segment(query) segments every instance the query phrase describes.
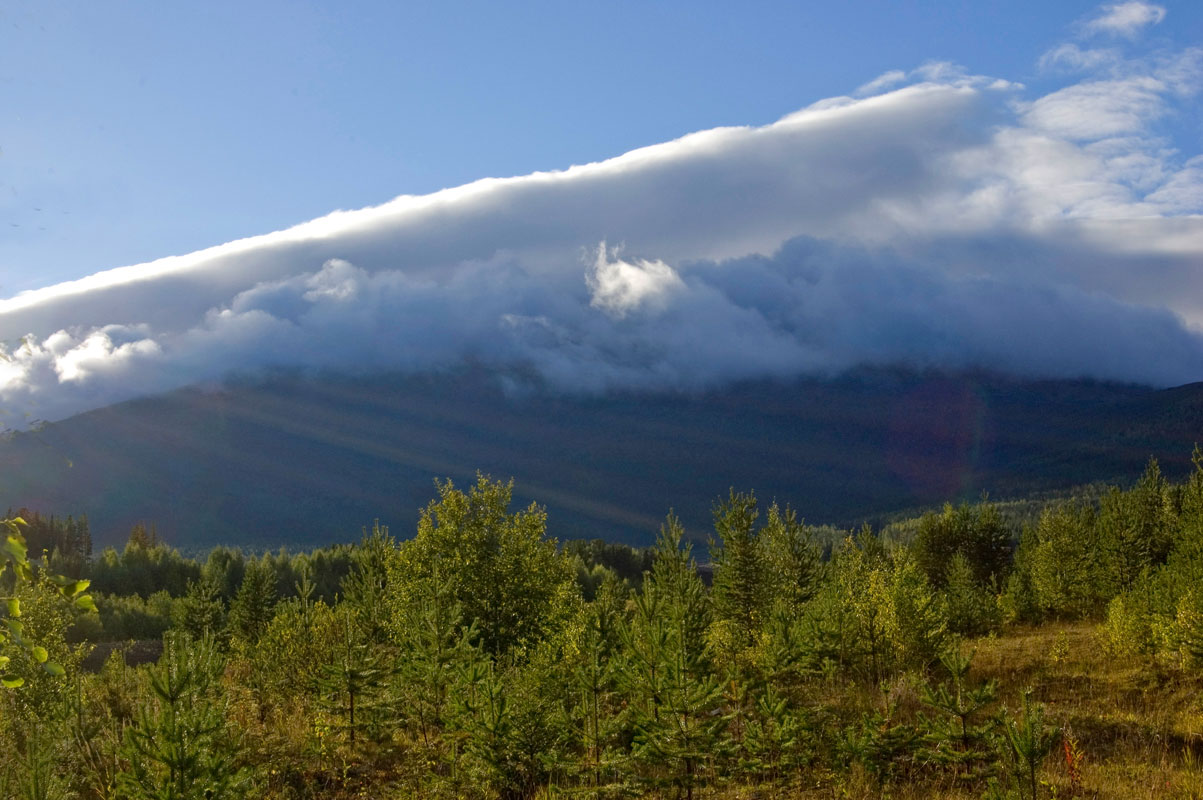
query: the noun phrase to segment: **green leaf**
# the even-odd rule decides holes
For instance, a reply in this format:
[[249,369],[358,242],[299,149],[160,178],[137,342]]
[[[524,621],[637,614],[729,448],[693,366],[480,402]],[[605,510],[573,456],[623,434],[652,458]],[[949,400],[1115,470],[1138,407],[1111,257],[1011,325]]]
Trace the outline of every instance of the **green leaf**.
[[10,675],[0,677],[0,685],[8,689],[14,689],[20,687],[24,684],[24,677]]
[[39,663],[45,663],[48,658],[48,651],[43,647],[36,645],[31,648],[31,653],[34,659]]
[[10,617],[16,618],[21,616],[20,603],[19,598],[8,598],[7,603],[8,613]]
[[6,538],[4,544],[0,546],[0,550],[13,561],[19,564],[23,564],[27,562],[27,548],[25,544],[19,536],[10,534]]
[[94,601],[91,595],[84,594],[74,599],[74,603],[75,607],[81,610],[88,611],[96,611],[97,609]]
[[64,668],[60,665],[54,662],[47,661],[43,665],[44,671],[53,676],[63,676],[65,672]]

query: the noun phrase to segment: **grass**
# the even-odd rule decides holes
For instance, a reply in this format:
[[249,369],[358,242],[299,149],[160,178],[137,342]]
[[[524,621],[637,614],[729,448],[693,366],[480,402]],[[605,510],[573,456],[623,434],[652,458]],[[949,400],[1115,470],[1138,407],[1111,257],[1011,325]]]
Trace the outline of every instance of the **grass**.
[[[978,641],[973,673],[977,678],[998,680],[1002,701],[1017,706],[1021,690],[1031,686],[1034,698],[1047,705],[1048,719],[1074,738],[1082,756],[1079,796],[1091,798],[1203,798],[1203,677],[1168,670],[1135,658],[1118,658],[1107,653],[1095,625],[1082,623],[1014,629],[1004,636]],[[1069,797],[1070,784],[1063,747],[1057,746],[1044,765],[1042,778],[1048,785],[1050,796]]]

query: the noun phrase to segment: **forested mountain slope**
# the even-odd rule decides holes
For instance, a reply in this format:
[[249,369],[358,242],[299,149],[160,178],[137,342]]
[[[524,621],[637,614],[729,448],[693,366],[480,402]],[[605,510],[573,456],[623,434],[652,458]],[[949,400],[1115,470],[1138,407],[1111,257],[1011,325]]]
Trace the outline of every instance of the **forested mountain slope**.
[[505,392],[495,377],[469,371],[451,375],[364,378],[283,376],[186,390],[94,411],[0,441],[0,503],[88,515],[97,545],[121,542],[136,520],[154,521],[164,539],[185,549],[220,543],[299,546],[355,537],[376,516],[399,531],[409,531],[437,476],[466,481],[478,470],[516,479],[515,500],[548,504],[550,533],[561,538],[595,536],[648,544],[668,508],[680,510],[688,532],[700,535],[710,527],[705,510],[732,485],[793,505],[811,523],[853,524],[867,515],[982,493],[1005,497],[1101,480],[1132,481],[1152,454],[1171,476],[1182,472],[1203,429],[1203,383],[1166,390],[1082,381],[1026,382],[986,375],[864,371],[833,379],[751,383],[704,393],[563,396],[528,388]]

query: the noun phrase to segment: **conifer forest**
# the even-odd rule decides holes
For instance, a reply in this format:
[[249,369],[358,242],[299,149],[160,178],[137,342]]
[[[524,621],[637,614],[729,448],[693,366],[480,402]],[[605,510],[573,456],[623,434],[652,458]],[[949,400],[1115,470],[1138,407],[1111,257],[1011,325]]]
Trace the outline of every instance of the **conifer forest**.
[[1039,798],[1199,797],[1203,790],[1203,455],[1196,449],[1193,471],[1176,482],[1152,462],[1126,486],[1090,486],[1064,496],[1007,502],[980,499],[849,532],[808,526],[799,511],[736,489],[714,501],[712,531],[686,531],[670,511],[652,548],[549,537],[542,507],[512,508],[512,484],[481,475],[468,487],[440,481],[415,530],[398,536],[377,522],[357,544],[259,554],[222,546],[196,558],[180,554],[149,524],[135,526],[123,548],[93,553],[87,518],[51,516],[46,510],[9,509],[5,528],[0,674],[0,797],[154,800],[352,798]]

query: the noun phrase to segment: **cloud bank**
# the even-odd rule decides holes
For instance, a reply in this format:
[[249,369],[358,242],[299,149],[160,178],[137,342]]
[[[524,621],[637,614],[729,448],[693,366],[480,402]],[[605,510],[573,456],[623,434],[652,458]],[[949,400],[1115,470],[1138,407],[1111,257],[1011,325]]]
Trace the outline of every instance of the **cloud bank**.
[[[28,418],[55,419],[127,398],[262,368],[291,367],[353,371],[449,369],[469,362],[531,377],[563,392],[704,387],[744,378],[832,373],[860,364],[993,368],[1031,377],[1086,376],[1166,385],[1203,378],[1203,156],[1175,151],[1161,128],[1199,88],[1203,50],[1137,56],[1067,43],[1045,54],[1041,67],[1073,76],[1039,97],[1006,80],[976,76],[947,63],[888,73],[849,96],[823,100],[767,126],[712,129],[596,163],[509,179],[488,179],[426,196],[403,196],[379,207],[334,213],[284,231],[100,274],[0,301],[0,403],[15,428]],[[1127,37],[1160,20],[1165,11],[1141,2],[1105,7],[1087,28]]]

